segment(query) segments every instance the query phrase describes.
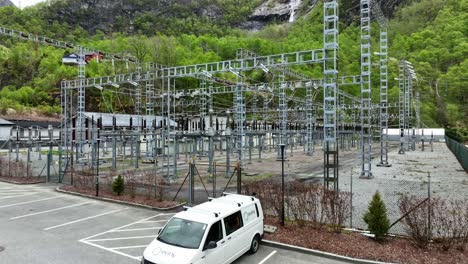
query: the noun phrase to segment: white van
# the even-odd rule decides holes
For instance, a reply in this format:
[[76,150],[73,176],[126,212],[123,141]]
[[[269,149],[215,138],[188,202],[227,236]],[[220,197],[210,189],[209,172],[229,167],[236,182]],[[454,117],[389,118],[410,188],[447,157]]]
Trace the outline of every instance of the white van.
[[263,226],[264,218],[260,202],[256,197],[224,193],[222,197],[210,200],[202,204],[186,209],[173,216],[159,233],[155,239],[144,251],[141,263],[146,264],[227,264],[232,262],[248,251],[254,253],[258,250],[260,241],[264,234]]

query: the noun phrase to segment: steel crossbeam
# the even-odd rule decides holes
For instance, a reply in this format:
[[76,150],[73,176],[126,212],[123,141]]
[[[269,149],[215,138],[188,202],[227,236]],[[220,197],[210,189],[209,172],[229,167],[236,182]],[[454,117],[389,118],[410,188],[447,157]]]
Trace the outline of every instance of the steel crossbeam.
[[[201,64],[182,66],[169,67],[150,71],[144,74],[141,81],[145,81],[149,79],[172,78],[193,77],[197,77],[203,72],[214,74],[214,73],[229,72],[231,69],[244,71],[259,68],[263,65],[268,68],[289,66],[302,64],[323,63],[323,49],[317,50],[311,50],[265,56],[261,56],[253,58],[223,61]],[[96,85],[105,86],[113,83],[118,84],[126,83],[130,81],[137,81],[137,72],[130,73],[85,79],[84,87],[92,87]],[[77,88],[79,84],[79,80],[64,80],[61,85],[67,89]]]

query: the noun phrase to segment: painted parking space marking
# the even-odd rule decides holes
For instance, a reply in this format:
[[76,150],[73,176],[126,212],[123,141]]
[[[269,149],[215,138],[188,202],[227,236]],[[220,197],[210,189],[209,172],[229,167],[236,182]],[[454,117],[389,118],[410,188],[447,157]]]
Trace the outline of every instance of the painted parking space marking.
[[62,207],[39,212],[23,215],[10,218],[11,220],[23,218],[31,216],[33,216],[46,213],[57,211],[70,208],[76,207],[88,204],[90,204],[93,202],[84,202],[82,203],[76,204]]
[[115,250],[128,249],[143,248],[145,248],[149,245],[138,245],[136,246],[131,246],[123,247],[119,247],[109,248]]
[[151,227],[149,228],[139,228],[125,229],[121,229],[113,231],[114,232],[131,232],[145,230],[149,230],[160,229],[160,227]]
[[128,207],[124,208],[108,212],[92,216],[84,218],[69,222],[54,226],[45,228],[43,230],[47,231],[53,229],[69,225],[84,221],[91,219],[97,218],[103,216],[111,214],[124,210],[128,209]]
[[15,195],[3,197],[0,198],[0,200],[5,199],[20,197],[28,196],[30,195],[34,195],[38,193],[36,192],[32,192],[34,193],[28,193],[19,195]]
[[[169,220],[151,220],[161,217],[170,217],[176,213],[161,213],[144,219],[97,234],[80,240],[78,241],[116,254],[140,261],[141,259],[141,249],[145,248],[155,237],[156,231],[162,228],[162,226]],[[132,232],[151,231],[151,229],[155,231],[153,235],[147,235],[137,236]],[[106,243],[107,242],[114,242],[125,243],[122,245],[105,246],[101,243]],[[132,250],[130,249],[138,250],[138,255],[122,252],[122,250]],[[105,238],[106,235],[115,235],[116,233],[120,237]],[[151,225],[151,227],[137,227],[142,225]],[[153,226],[159,223],[161,223],[161,226]],[[142,239],[146,240],[146,243],[142,243]]]
[[143,221],[138,223],[144,224],[148,223],[149,224],[154,223],[165,222],[168,220],[157,220],[153,221]]
[[104,250],[107,251],[123,256],[140,261],[141,259],[141,257],[136,257],[119,251],[114,249],[101,246],[100,245],[85,241],[81,241],[81,240],[79,241],[85,244],[89,244],[88,245],[96,247]]
[[275,250],[272,252],[267,256],[260,262],[257,264],[263,264],[270,258],[278,252]]
[[65,197],[63,196],[56,196],[54,197],[45,198],[41,199],[35,200],[23,202],[11,204],[5,205],[0,206],[0,208],[12,207],[13,206],[21,205],[33,203],[44,201],[60,198]]
[[109,241],[124,240],[138,239],[145,238],[154,238],[154,236],[136,236],[134,237],[126,237],[110,238],[100,239],[96,239],[86,240],[89,242]]

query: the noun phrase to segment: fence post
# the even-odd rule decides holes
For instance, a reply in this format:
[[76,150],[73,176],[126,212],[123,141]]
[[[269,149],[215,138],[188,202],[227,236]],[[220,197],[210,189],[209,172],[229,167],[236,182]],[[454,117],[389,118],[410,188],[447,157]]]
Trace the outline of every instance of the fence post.
[[213,163],[213,170],[212,174],[213,178],[212,181],[213,179],[213,198],[216,198],[216,182],[217,164],[215,160]]
[[195,168],[194,160],[191,160],[189,164],[189,202],[188,200],[189,205],[192,205],[194,201],[194,166]]
[[241,176],[241,171],[242,173],[241,168],[242,170],[241,166],[241,162],[239,161],[238,161],[237,166],[237,193],[240,194],[241,194],[242,190],[241,185],[242,181]]
[[431,176],[429,171],[428,174],[428,232],[427,237],[428,235],[428,241],[432,240],[431,239],[432,232],[431,219]]

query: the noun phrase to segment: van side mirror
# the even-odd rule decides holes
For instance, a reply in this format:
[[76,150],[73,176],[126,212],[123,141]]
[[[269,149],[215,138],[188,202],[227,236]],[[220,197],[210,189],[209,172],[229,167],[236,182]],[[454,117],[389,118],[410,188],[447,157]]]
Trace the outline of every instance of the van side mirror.
[[207,244],[206,249],[213,249],[217,247],[217,243],[215,241],[211,241]]

